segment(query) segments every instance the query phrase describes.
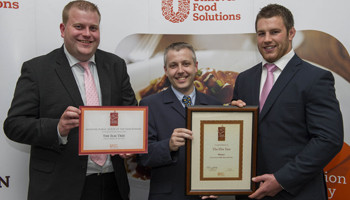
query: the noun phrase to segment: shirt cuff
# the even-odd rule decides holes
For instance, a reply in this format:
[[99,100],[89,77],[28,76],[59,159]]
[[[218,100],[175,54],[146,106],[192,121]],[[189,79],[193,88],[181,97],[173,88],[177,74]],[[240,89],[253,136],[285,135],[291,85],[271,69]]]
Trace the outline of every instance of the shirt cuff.
[[64,145],[67,144],[68,140],[67,138],[69,137],[67,136],[64,137],[60,135],[59,130],[57,125],[57,130],[59,142],[60,145]]

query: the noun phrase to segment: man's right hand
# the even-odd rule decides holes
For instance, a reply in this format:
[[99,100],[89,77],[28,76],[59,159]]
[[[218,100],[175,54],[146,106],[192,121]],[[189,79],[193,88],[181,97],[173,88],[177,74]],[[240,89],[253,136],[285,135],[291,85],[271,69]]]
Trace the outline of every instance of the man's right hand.
[[64,137],[68,136],[68,134],[71,129],[79,126],[79,117],[81,113],[81,112],[78,108],[71,106],[69,106],[64,112],[61,117],[58,124],[58,130],[61,136]]
[[174,129],[174,130],[169,141],[169,147],[171,151],[177,151],[179,148],[180,147],[185,145],[186,138],[192,140],[193,139],[192,135],[192,131],[188,129],[182,128],[176,128],[178,129]]
[[241,100],[236,100],[238,101],[232,101],[231,104],[233,106],[241,107],[245,107],[246,105],[246,103],[245,102]]

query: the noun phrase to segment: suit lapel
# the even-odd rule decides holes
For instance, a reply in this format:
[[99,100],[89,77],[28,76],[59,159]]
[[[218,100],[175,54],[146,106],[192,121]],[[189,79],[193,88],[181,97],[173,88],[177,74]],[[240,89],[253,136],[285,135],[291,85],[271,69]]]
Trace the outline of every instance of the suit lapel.
[[177,98],[176,96],[170,87],[167,87],[169,88],[165,91],[163,101],[164,104],[167,104],[173,109],[177,112],[184,118],[186,117],[186,114],[185,109]]
[[262,66],[261,66],[262,64],[261,63],[256,66],[256,70],[254,70],[254,73],[251,79],[252,83],[251,93],[252,95],[252,105],[259,105],[260,93],[260,84],[261,80]]
[[301,60],[296,54],[288,63],[282,72],[272,88],[261,111],[259,116],[259,120],[262,120],[263,118],[271,108],[278,97],[283,90],[286,86],[292,79],[294,75],[298,72],[299,68],[298,65],[301,64]]
[[207,105],[211,104],[209,103],[207,98],[205,98],[204,94],[201,93],[196,90],[196,96],[195,105]]
[[111,82],[110,78],[109,73],[111,73],[111,64],[107,63],[100,54],[98,50],[95,55],[95,58],[96,64],[99,80],[102,98],[102,105],[111,105]]
[[81,96],[80,92],[77,85],[72,71],[67,59],[65,55],[62,47],[59,52],[56,62],[57,64],[56,69],[55,69],[58,76],[73,101],[75,106],[77,107],[80,105],[84,105]]

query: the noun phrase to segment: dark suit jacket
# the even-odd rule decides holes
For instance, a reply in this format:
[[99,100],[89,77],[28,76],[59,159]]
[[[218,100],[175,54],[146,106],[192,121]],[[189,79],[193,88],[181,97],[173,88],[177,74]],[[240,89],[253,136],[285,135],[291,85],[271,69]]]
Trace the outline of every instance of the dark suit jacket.
[[[186,116],[185,109],[170,87],[167,90],[147,97],[141,100],[140,106],[149,106],[149,131],[148,140],[149,138],[148,154],[142,155],[140,159],[142,165],[147,166],[152,168],[151,171],[150,190],[149,199],[154,200],[171,200],[198,199],[198,196],[192,197],[185,197],[185,170],[186,166],[185,155],[185,146],[180,147],[178,151],[174,152],[170,152],[169,145],[169,140],[175,128],[186,128]],[[195,105],[220,105],[221,103],[213,97],[197,92],[196,95]]]
[[[296,54],[289,62],[276,81],[271,91],[259,116],[257,164],[257,174],[273,173],[278,181],[285,189],[272,199],[319,200],[327,200],[323,169],[326,165],[341,149],[343,142],[343,131],[342,116],[339,108],[339,104],[335,94],[333,75],[329,72],[321,69],[301,60]],[[261,63],[241,73],[240,73],[236,80],[234,91],[234,99],[240,99],[244,101],[249,105],[259,105],[259,91],[262,68]]]
[[[67,59],[65,55],[62,47],[53,51],[46,55],[38,57],[24,63],[22,67],[21,75],[18,80],[14,96],[11,107],[8,112],[8,116],[4,123],[4,131],[8,138],[17,142],[31,145],[30,164],[30,179],[29,184],[28,199],[33,200],[80,200],[86,174],[87,160],[88,156],[78,156],[78,128],[72,129],[69,134],[67,145],[59,145],[57,127],[60,118],[62,114],[68,106],[80,107],[83,103],[80,93]],[[102,105],[106,106],[115,105],[137,105],[134,93],[130,85],[125,62],[117,56],[97,49],[95,57],[102,95]],[[128,199],[129,191],[129,186],[124,166],[124,160],[118,156],[113,156],[112,161],[119,189],[123,199]]]

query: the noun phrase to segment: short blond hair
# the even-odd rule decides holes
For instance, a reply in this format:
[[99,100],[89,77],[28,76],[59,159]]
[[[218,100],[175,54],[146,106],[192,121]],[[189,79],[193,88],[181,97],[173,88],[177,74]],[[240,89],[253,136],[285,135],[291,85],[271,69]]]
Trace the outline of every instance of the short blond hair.
[[94,4],[88,1],[80,0],[75,0],[77,1],[72,1],[67,4],[64,8],[62,12],[62,20],[63,24],[66,24],[69,18],[69,13],[70,9],[74,7],[74,8],[78,8],[80,10],[96,12],[99,16],[100,20],[99,21],[101,20],[101,15],[97,6],[97,5]]

